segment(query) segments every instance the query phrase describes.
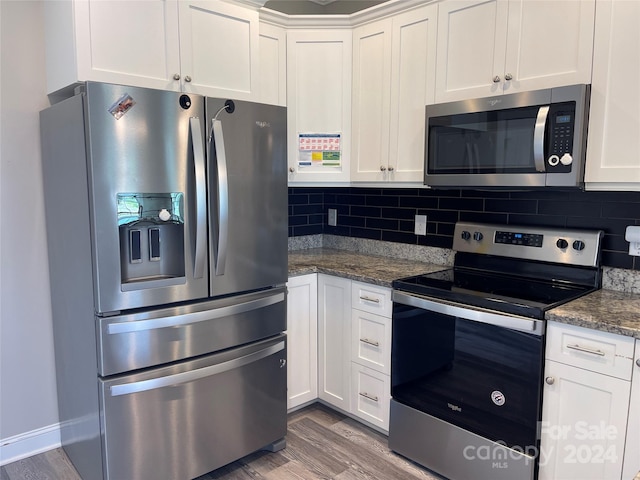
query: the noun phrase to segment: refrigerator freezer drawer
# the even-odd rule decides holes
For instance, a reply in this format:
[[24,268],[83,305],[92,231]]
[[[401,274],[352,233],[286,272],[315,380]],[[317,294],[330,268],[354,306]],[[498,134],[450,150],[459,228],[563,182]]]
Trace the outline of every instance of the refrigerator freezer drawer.
[[265,291],[231,297],[202,303],[119,316],[99,318],[99,332],[98,367],[100,376],[107,376],[185,359],[230,348],[276,335],[286,329],[286,295],[284,287]]
[[103,408],[102,430],[104,441],[106,464],[105,479],[142,479],[161,478],[184,479],[194,478],[227,464],[283,438],[286,433],[286,336],[282,334],[277,337],[195,360],[100,382],[100,391]]

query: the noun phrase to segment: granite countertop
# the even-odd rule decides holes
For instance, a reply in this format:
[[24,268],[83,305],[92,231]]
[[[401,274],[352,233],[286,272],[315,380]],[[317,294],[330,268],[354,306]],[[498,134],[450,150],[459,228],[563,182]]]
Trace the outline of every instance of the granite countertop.
[[[289,276],[294,276],[312,273],[323,273],[381,286],[392,287],[392,281],[400,278],[447,269],[449,266],[422,261],[368,254],[345,250],[320,247],[293,251],[289,251]],[[549,320],[632,337],[640,339],[640,294],[606,289],[602,289],[548,311],[544,317]]]
[[602,289],[548,311],[545,318],[554,321],[632,337],[640,339],[640,294]]
[[386,287],[391,287],[392,281],[401,278],[446,269],[451,267],[431,263],[397,258],[357,253],[357,252],[326,248],[314,248],[289,252],[289,276],[294,276],[311,273],[323,273],[342,277],[354,280]]

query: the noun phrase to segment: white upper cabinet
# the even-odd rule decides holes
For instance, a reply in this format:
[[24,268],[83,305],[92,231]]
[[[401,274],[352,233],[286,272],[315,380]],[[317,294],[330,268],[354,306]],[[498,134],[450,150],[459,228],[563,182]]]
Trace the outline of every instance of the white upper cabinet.
[[217,0],[186,1],[168,0],[141,0],[119,1],[89,0],[62,0],[45,2],[47,85],[48,92],[52,93],[84,81],[98,81],[250,100],[257,94],[258,68],[258,11]]
[[216,0],[178,1],[179,10],[180,54],[182,91],[216,97],[230,97],[242,100],[257,100],[258,91],[259,47],[259,23],[257,11]]
[[595,9],[595,0],[444,0],[439,7],[435,102],[443,102],[581,83],[590,83]]
[[258,102],[286,106],[286,32],[285,28],[264,23],[260,23],[259,42],[260,62],[259,71],[260,73]]
[[172,78],[180,73],[180,66],[177,1],[173,0],[160,0],[116,2],[89,0],[44,1],[47,79],[47,93],[52,93],[79,82],[90,80],[166,89],[176,89],[180,83]]
[[386,19],[354,28],[353,119],[353,147],[351,181],[422,182],[424,155],[424,108],[427,103],[433,103],[435,71],[437,5],[429,5],[405,12]]
[[594,44],[593,73],[585,175],[586,190],[640,190],[640,87],[640,5],[639,1],[615,0],[598,0],[596,7],[596,23]]
[[[350,29],[302,29],[287,31],[287,103],[289,182],[349,182],[351,127],[352,38]],[[338,147],[334,150],[325,150],[331,148],[323,142],[332,142]],[[301,140],[310,142],[304,150],[300,148]]]

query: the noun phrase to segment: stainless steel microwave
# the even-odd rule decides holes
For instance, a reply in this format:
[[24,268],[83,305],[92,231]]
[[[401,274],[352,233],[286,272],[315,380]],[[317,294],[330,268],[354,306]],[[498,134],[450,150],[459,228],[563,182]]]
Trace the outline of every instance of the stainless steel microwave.
[[424,184],[436,188],[490,188],[583,187],[583,180],[590,93],[590,85],[574,85],[562,87],[426,106],[426,130]]

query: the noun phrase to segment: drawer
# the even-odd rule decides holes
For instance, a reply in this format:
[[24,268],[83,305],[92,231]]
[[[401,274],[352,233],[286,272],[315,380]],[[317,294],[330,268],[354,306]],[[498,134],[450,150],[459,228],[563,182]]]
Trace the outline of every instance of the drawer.
[[388,432],[389,424],[390,384],[390,377],[374,370],[352,363],[352,380],[351,384],[352,394],[351,398],[352,414]]
[[547,325],[547,335],[546,358],[570,365],[626,380],[630,380],[633,366],[634,342],[633,338],[571,325],[562,324],[549,321]]
[[357,310],[352,310],[352,344],[351,353],[353,361],[367,367],[388,375],[390,374],[391,327],[391,319],[383,316]]
[[358,282],[352,282],[352,308],[369,312],[391,318],[392,312],[391,289]]

